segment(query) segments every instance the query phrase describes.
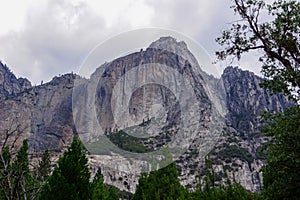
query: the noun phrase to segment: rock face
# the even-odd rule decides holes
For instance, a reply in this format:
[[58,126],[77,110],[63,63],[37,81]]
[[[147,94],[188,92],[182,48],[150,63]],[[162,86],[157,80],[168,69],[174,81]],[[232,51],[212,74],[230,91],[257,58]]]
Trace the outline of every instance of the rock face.
[[267,141],[260,131],[262,125],[260,121],[260,114],[265,111],[271,111],[280,112],[293,105],[287,99],[281,95],[270,95],[267,90],[262,88],[259,86],[263,79],[248,71],[244,71],[236,67],[227,67],[224,71],[221,78],[223,81],[226,94],[226,106],[228,110],[226,117],[226,126],[224,134],[222,138],[211,153],[211,157],[215,165],[217,174],[219,173],[219,177],[223,174],[222,163],[227,168],[230,176],[234,178],[239,182],[247,189],[253,191],[260,191],[262,184],[262,175],[260,170],[263,165],[265,157],[259,153],[263,143]]
[[[163,37],[152,43],[147,49],[114,60],[101,66],[91,75],[90,79],[85,79],[73,74],[67,74],[60,77],[55,77],[48,83],[33,87],[27,79],[16,78],[5,65],[0,64],[0,117],[1,133],[5,133],[12,123],[18,125],[23,138],[28,138],[31,151],[39,151],[49,149],[60,151],[71,142],[73,135],[80,133],[82,140],[91,145],[86,147],[92,151],[101,149],[97,155],[89,155],[91,168],[101,167],[107,183],[114,185],[123,190],[134,192],[138,181],[140,169],[147,161],[142,160],[133,167],[131,160],[113,147],[106,136],[122,129],[134,136],[151,138],[138,141],[138,145],[143,145],[152,150],[163,148],[168,142],[171,151],[176,145],[187,147],[176,162],[180,170],[180,179],[183,185],[194,187],[196,183],[196,175],[203,175],[203,156],[210,152],[210,156],[214,164],[218,184],[222,184],[225,180],[223,165],[229,176],[233,177],[245,187],[253,191],[260,191],[262,179],[259,171],[264,162],[264,158],[257,153],[263,142],[267,140],[259,131],[260,125],[259,116],[262,111],[281,111],[292,105],[285,98],[279,95],[271,95],[259,86],[262,79],[250,72],[231,67],[226,68],[220,79],[211,76],[202,71],[197,61],[184,42],[178,42],[172,37]],[[160,157],[161,161],[165,160],[169,157],[165,154]],[[180,133],[182,127],[186,128],[185,132]],[[150,134],[142,135],[146,129]],[[1,134],[1,142],[6,135]],[[182,121],[190,123],[182,125]],[[157,129],[158,124],[161,128]]]
[[31,88],[31,84],[27,79],[23,78],[19,78],[17,79],[7,66],[0,62],[0,101],[5,99],[11,96],[13,96],[27,89]]
[[244,134],[246,137],[251,136],[252,133],[257,133],[259,126],[259,116],[262,111],[269,111],[273,110],[277,112],[282,111],[287,107],[291,106],[287,99],[280,95],[270,95],[267,90],[260,87],[259,84],[264,80],[250,72],[241,70],[236,67],[229,67],[224,70],[222,77],[227,96],[227,105],[228,113],[227,117],[229,122],[231,123],[230,125],[237,130],[240,134]]
[[16,124],[13,126],[21,126],[20,130],[15,134],[19,133],[26,136],[28,140],[30,151],[38,151],[48,149],[56,150],[60,151],[65,146],[69,145],[76,131],[73,121],[72,114],[72,94],[73,82],[77,76],[73,74],[67,74],[60,77],[55,77],[48,83],[39,86],[27,87],[31,84],[25,80],[27,79],[16,79],[6,67],[2,65],[2,69],[0,66],[0,71],[4,72],[1,76],[5,78],[3,82],[5,85],[0,88],[5,88],[4,92],[0,94],[6,97],[0,101],[1,113],[1,123],[7,125],[1,127],[1,133],[5,133],[5,130],[11,129],[10,124]]

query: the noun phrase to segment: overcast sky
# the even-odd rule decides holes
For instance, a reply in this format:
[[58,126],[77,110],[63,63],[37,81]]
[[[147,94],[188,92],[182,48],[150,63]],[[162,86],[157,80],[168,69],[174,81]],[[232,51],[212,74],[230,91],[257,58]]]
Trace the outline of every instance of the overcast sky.
[[[27,78],[35,84],[39,84],[41,80],[48,81],[55,75],[62,74],[73,71],[77,72],[79,67],[90,51],[98,44],[120,33],[140,28],[157,27],[177,31],[193,39],[197,42],[214,58],[214,51],[218,50],[219,46],[214,40],[230,23],[236,19],[230,8],[231,1],[229,0],[135,0],[34,0],[0,0],[0,60],[8,65],[18,77],[22,76]],[[251,59],[245,59],[238,64],[243,68],[259,73],[258,64]],[[217,67],[221,70],[231,63],[219,63]]]

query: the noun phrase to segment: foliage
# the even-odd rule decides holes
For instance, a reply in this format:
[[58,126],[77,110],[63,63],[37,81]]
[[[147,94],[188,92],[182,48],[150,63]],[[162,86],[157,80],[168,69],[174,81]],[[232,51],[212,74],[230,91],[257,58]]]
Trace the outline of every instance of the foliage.
[[[295,0],[274,0],[272,4],[267,4],[261,0],[234,0],[234,12],[241,17],[241,20],[233,23],[231,29],[223,32],[222,36],[215,40],[225,49],[215,53],[221,61],[232,56],[240,59],[242,54],[251,51],[258,51],[263,55],[258,59],[262,64],[262,73],[266,79],[261,85],[266,88],[275,93],[280,92],[287,96],[295,102],[296,106],[278,114],[270,113],[264,115],[264,119],[266,124],[262,131],[272,139],[265,147],[265,152],[268,156],[266,163],[263,169],[263,193],[267,199],[299,199],[300,195],[299,190],[300,175],[298,171],[300,163],[299,156],[300,118],[299,114],[300,92],[300,2]],[[267,20],[262,21],[262,13],[267,14]]]
[[234,145],[224,145],[223,149],[222,149],[217,153],[218,157],[222,159],[229,158],[234,158],[232,157],[238,158],[242,160],[246,161],[250,163],[253,162],[254,158],[253,157],[246,148],[244,148]]
[[113,133],[108,134],[107,136],[110,140],[112,142],[119,147],[123,149],[131,152],[142,153],[153,151],[153,149],[146,147],[145,146],[141,144],[141,138],[134,137],[125,133],[123,130],[120,130],[119,132]]
[[133,200],[161,199],[166,200],[176,200],[180,199],[191,200],[206,200],[204,199],[211,200],[217,199],[216,200],[222,199],[227,200],[258,200],[263,198],[260,194],[256,194],[246,190],[238,183],[234,181],[232,184],[228,177],[226,171],[223,172],[227,178],[227,186],[216,186],[215,181],[216,180],[215,173],[213,169],[212,163],[210,159],[206,158],[205,163],[205,175],[204,182],[199,180],[198,185],[196,191],[189,191],[180,185],[178,179],[178,175],[176,167],[174,163],[165,168],[161,169],[157,171],[154,171],[149,174],[144,174],[140,177],[136,192],[134,195]]
[[103,176],[101,172],[101,169],[99,168],[95,176],[91,185],[91,200],[118,200],[119,198],[117,193],[113,187],[109,187],[104,184],[104,181]]
[[[49,178],[51,166],[49,152],[45,151],[39,163],[39,166],[32,171],[29,170],[28,149],[27,141],[25,139],[23,145],[13,159],[8,147],[2,150],[0,168],[1,172],[0,181],[1,186],[0,191],[0,195],[1,199],[35,199],[38,195],[38,199],[89,199],[116,200],[125,194],[118,195],[114,187],[105,185],[102,173],[99,168],[92,182],[90,182],[90,173],[87,164],[87,159],[82,149],[82,145],[79,139],[75,137],[71,145],[59,160],[58,164]],[[175,162],[166,167],[156,171],[153,171],[148,174],[142,174],[135,194],[132,199],[149,199],[153,200],[157,199],[170,200],[176,199],[180,200],[187,199],[257,199],[258,195],[248,192],[237,183],[231,184],[229,181],[229,186],[223,187],[215,187],[215,174],[213,170],[211,161],[207,159],[205,168],[206,174],[204,189],[199,185],[197,192],[190,192],[181,185],[178,178],[178,174]],[[10,179],[6,176],[9,172]],[[12,184],[12,188],[9,184]]]
[[267,136],[273,138],[265,145],[265,152],[269,155],[266,164],[263,168],[263,189],[265,196],[269,199],[299,199],[300,195],[300,158],[299,154],[300,150],[300,106],[295,107],[287,110],[283,113],[276,114],[272,113],[265,114],[264,117],[269,123],[263,129]]
[[71,145],[68,149],[58,161],[58,164],[55,168],[47,183],[43,189],[40,199],[89,199],[90,193],[90,184],[89,180],[90,178],[90,174],[88,166],[88,161],[82,149],[82,144],[78,137],[74,137],[73,141]]
[[104,200],[118,200],[119,198],[117,193],[114,187],[109,187],[108,189],[108,193],[106,199]]
[[177,169],[175,163],[173,163],[168,166],[159,170],[150,172],[149,174],[143,173],[140,178],[136,191],[132,199],[135,200],[158,200],[163,199],[165,200],[186,199],[185,196],[187,192],[179,182]]
[[190,200],[221,200],[219,199],[226,200],[257,200],[262,199],[261,195],[259,194],[252,193],[243,188],[241,185],[236,182],[232,184],[227,186],[221,186],[213,188],[207,188],[203,190],[198,189],[197,191],[190,194]]
[[24,199],[30,196],[31,182],[32,177],[29,170],[28,152],[28,147],[27,140],[23,140],[23,144],[17,154],[12,157],[9,146],[7,146],[2,150],[1,157],[1,161],[0,168],[1,172],[0,177],[0,196],[4,199]]
[[[54,170],[52,174],[49,178],[42,191],[38,199],[61,199],[68,200],[66,199],[79,200],[95,199],[108,200],[117,200],[118,196],[114,189],[115,188],[109,188],[104,184],[104,180],[100,169],[99,168],[92,182],[90,182],[91,175],[88,166],[88,160],[84,151],[82,147],[82,143],[78,137],[74,137],[73,141],[71,145],[63,155],[63,156],[59,158],[58,163]],[[49,160],[48,159],[46,154],[40,163],[42,167],[40,168],[40,172],[47,172],[49,168],[45,161]]]
[[37,170],[38,170],[38,179],[42,181],[46,181],[51,172],[51,164],[49,152],[50,151],[46,150],[45,151],[42,156],[41,160],[39,162],[39,166]]
[[[241,19],[234,23],[229,30],[225,30],[220,37],[215,40],[225,49],[216,52],[217,57],[222,61],[229,57],[240,59],[243,54],[252,51],[259,51],[262,55],[259,59],[262,64],[262,72],[266,79],[262,86],[269,88],[272,92],[281,92],[298,102],[299,101],[300,89],[300,16],[300,2],[295,0],[276,0],[271,4],[267,4],[262,0],[233,0],[234,4],[233,6],[234,11]],[[262,17],[263,14],[268,14],[267,20]]]
[[243,188],[241,185],[234,180],[233,183],[229,180],[228,176],[226,171],[222,172],[225,176],[227,180],[227,185],[225,186],[216,186],[215,182],[216,178],[215,174],[211,160],[207,157],[205,160],[205,174],[204,183],[201,184],[201,180],[199,180],[198,184],[197,189],[195,192],[191,192],[189,195],[189,199],[192,200],[207,200],[217,200],[221,199],[226,200],[252,200],[250,199],[257,200],[262,199],[261,195],[259,194],[252,193]]
[[39,174],[39,170],[44,169],[44,166],[50,164],[45,160],[41,161],[38,167],[30,170],[29,166],[28,149],[28,145],[27,140],[24,140],[23,143],[18,152],[14,153],[11,150],[8,146],[4,147],[0,155],[1,160],[0,163],[0,199],[35,199],[40,191],[48,176],[49,171],[44,171],[43,175]]
[[99,168],[95,176],[91,185],[91,199],[103,199],[105,198],[106,190],[106,186],[104,185],[104,181],[103,176],[101,172],[101,168],[100,170]]

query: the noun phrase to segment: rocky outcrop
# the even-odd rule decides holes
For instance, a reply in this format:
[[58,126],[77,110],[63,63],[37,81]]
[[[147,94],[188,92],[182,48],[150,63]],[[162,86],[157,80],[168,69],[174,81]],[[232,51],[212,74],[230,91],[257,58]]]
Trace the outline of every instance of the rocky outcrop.
[[[149,160],[144,158],[135,163],[127,157],[134,155],[129,152],[125,155],[110,142],[107,136],[121,129],[132,136],[146,138],[135,142],[139,145],[143,145],[152,150],[163,149],[168,143],[172,154],[172,148],[180,146],[186,147],[178,156],[176,162],[180,170],[180,179],[182,184],[194,188],[196,183],[196,176],[203,175],[203,156],[209,153],[213,161],[218,184],[225,183],[224,166],[229,176],[235,179],[248,189],[254,191],[259,191],[262,183],[260,169],[264,162],[264,157],[257,153],[263,142],[267,140],[259,131],[261,124],[259,118],[260,113],[264,111],[282,111],[291,105],[286,98],[279,95],[271,95],[258,85],[264,80],[250,72],[234,67],[227,67],[220,78],[216,78],[202,71],[197,61],[184,42],[178,42],[172,37],[163,37],[153,43],[146,49],[114,60],[101,66],[91,75],[90,79],[85,79],[73,74],[67,74],[59,77],[55,77],[48,83],[32,87],[27,79],[16,78],[5,65],[0,64],[0,121],[1,133],[10,128],[19,128],[23,138],[28,138],[31,151],[36,152],[46,149],[51,149],[60,152],[69,144],[73,136],[79,133],[88,150],[100,155],[89,155],[90,167],[94,169],[100,166],[105,177],[105,182],[134,193],[141,168],[146,166]],[[153,154],[152,157],[159,157],[159,162],[146,167],[158,168],[162,161],[166,161],[170,152],[166,154]],[[185,132],[178,134],[182,127],[186,128]],[[143,136],[146,129],[149,134]],[[2,142],[5,135],[1,134]],[[182,125],[182,121],[189,122]]]
[[31,88],[31,82],[24,78],[19,78],[17,79],[16,77],[10,70],[6,65],[1,62],[0,63],[0,101],[1,101],[12,96],[16,95],[21,92],[25,91],[27,89]]
[[12,80],[10,85],[12,89],[8,89],[5,91],[11,91],[11,94],[5,95],[6,99],[0,102],[1,112],[1,122],[5,122],[6,126],[2,126],[2,133],[4,133],[6,129],[11,129],[10,124],[22,125],[23,128],[18,131],[20,135],[27,135],[30,151],[35,151],[33,152],[49,149],[60,151],[64,147],[70,144],[74,134],[76,134],[76,130],[73,122],[72,107],[72,94],[73,82],[77,76],[73,74],[67,74],[60,77],[55,77],[48,83],[41,85],[28,88],[21,87],[21,84],[24,79],[18,79],[17,84],[15,81],[14,76],[10,76]]
[[259,118],[260,114],[264,111],[273,111],[277,112],[282,111],[288,107],[292,105],[284,96],[280,95],[272,95],[265,89],[260,87],[260,83],[264,80],[251,72],[242,70],[237,67],[227,67],[222,74],[222,78],[226,92],[227,100],[227,105],[228,113],[227,118],[230,126],[232,127],[241,134],[247,137],[259,131]]
[[[227,67],[224,71],[221,78],[223,81],[226,94],[226,106],[228,110],[226,117],[226,126],[224,134],[222,138],[211,153],[211,157],[215,165],[216,172],[220,174],[224,173],[223,166],[226,168],[228,173],[231,178],[235,177],[236,181],[241,183],[246,189],[253,191],[260,191],[262,184],[262,175],[260,170],[264,163],[265,156],[261,154],[260,150],[263,143],[267,141],[267,139],[260,131],[262,124],[260,117],[261,114],[266,111],[271,111],[280,112],[293,105],[287,98],[279,94],[275,95],[271,95],[266,89],[260,87],[260,83],[262,83],[263,79],[248,71],[244,71],[236,67]],[[224,179],[219,182],[225,181]]]

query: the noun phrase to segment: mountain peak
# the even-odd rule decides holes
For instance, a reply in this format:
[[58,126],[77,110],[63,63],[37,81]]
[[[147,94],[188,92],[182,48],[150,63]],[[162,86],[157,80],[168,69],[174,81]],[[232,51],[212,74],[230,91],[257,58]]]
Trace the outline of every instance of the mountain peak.
[[178,41],[174,38],[170,36],[163,36],[165,37],[161,37],[157,40],[151,43],[149,47],[150,48],[165,49],[170,51],[172,52],[176,51],[175,52],[179,49],[184,50],[188,50],[187,45],[184,41]]
[[159,39],[155,41],[150,44],[149,48],[158,49],[164,50],[175,54],[179,56],[188,61],[192,65],[190,66],[194,66],[194,69],[197,70],[197,73],[202,73],[200,66],[197,60],[189,49],[187,45],[184,41],[178,41],[174,38],[170,36],[163,36],[165,37],[160,37]]
[[6,64],[2,63],[2,61],[0,61],[0,101],[4,100],[7,97],[11,95],[15,95],[31,87],[31,85],[30,81],[25,78],[16,78],[16,77]]

